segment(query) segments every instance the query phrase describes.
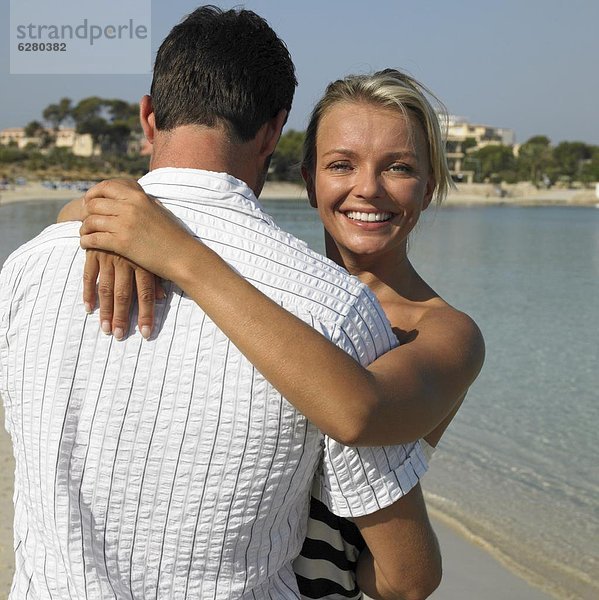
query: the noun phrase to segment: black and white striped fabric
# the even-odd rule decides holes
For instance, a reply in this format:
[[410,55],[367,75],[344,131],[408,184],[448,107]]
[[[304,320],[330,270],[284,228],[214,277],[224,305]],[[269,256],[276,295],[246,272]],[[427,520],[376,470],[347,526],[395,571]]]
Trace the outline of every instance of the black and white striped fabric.
[[[306,538],[299,557],[293,563],[297,578],[302,600],[361,600],[364,596],[360,589],[356,579],[356,569],[359,556],[366,546],[365,542],[358,528],[351,520],[334,515],[320,499],[321,488],[316,478],[312,491],[311,505]],[[421,438],[420,445],[428,464],[436,449]]]
[[356,525],[350,520],[334,515],[319,498],[319,486],[315,485],[313,489],[307,535],[300,555],[293,563],[302,600],[324,599],[335,600],[360,600],[363,596],[356,582],[355,571],[360,552],[365,548],[365,543]]
[[[193,302],[172,285],[156,314],[158,334],[147,342],[132,328],[122,343],[101,334],[97,312],[87,316],[81,302],[81,280],[84,261],[76,222],[51,226],[8,258],[0,275],[0,388],[15,455],[15,522],[16,570],[10,599],[157,599],[166,598],[279,600],[300,598],[291,562],[299,554],[305,535],[311,482],[320,463],[327,505],[343,516],[366,514],[394,501],[414,485],[425,468],[419,445],[351,450],[328,439],[281,397]],[[366,287],[277,227],[261,209],[245,184],[227,175],[186,169],[157,169],[139,182],[256,286],[366,365],[394,345],[394,336],[379,305]]]

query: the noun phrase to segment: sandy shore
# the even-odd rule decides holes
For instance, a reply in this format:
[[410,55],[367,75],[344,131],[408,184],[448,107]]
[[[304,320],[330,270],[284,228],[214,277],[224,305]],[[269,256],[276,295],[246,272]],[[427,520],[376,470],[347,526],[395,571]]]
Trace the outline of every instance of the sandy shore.
[[[499,195],[496,187],[489,184],[464,184],[451,191],[443,205],[450,206],[495,205],[545,206],[550,205],[583,206],[599,206],[599,199],[596,194],[595,190],[559,189],[538,190],[528,184],[518,184],[503,187],[504,196]],[[0,205],[16,202],[43,198],[52,199],[70,199],[80,196],[81,192],[64,189],[51,190],[37,183],[31,183],[14,189],[0,191]],[[259,198],[268,200],[272,199],[295,200],[307,201],[307,196],[303,185],[281,182],[267,182]]]
[[0,598],[7,599],[14,567],[12,522],[13,518],[13,504],[12,495],[13,491],[14,463],[10,439],[4,427],[4,411],[3,404],[0,408],[0,418],[2,425],[0,429]]
[[[430,597],[436,600],[550,600],[551,597],[538,590],[510,571],[482,548],[467,540],[433,514],[433,524],[438,535],[444,559],[444,575],[441,587]],[[12,525],[13,513],[12,496],[14,465],[10,440],[4,428],[0,432],[0,598],[6,598],[9,592],[14,566],[12,543]],[[4,412],[0,407],[0,419],[4,424]]]
[[53,190],[36,183],[32,183],[23,186],[19,186],[14,189],[4,190],[0,190],[0,206],[15,202],[45,199],[49,200],[54,199],[58,200],[75,198],[81,196],[81,192],[64,189],[59,189]]
[[[12,189],[4,190],[0,190],[0,206],[11,203],[43,199],[54,200],[67,200],[79,197],[84,193],[75,190],[61,189],[50,189],[38,183],[30,183]],[[266,183],[261,195],[261,199],[307,200],[307,195],[303,186],[291,183],[279,182]]]
[[552,596],[533,586],[511,571],[483,548],[464,538],[445,521],[442,516],[432,513],[431,519],[441,547],[443,559],[443,580],[437,591],[430,597],[434,600],[552,600]]

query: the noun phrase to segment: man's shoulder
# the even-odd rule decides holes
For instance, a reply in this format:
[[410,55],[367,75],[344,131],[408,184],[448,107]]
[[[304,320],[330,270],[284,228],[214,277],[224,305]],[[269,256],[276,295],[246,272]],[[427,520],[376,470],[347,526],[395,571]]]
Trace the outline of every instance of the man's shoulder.
[[[20,306],[22,301],[37,290],[44,280],[46,288],[52,281],[52,286],[65,285],[66,281],[73,277],[80,279],[85,256],[79,244],[79,223],[70,222],[49,226],[35,237],[12,252],[5,261],[0,271],[0,316],[4,315],[15,302]],[[81,268],[73,270],[72,265],[80,263]]]
[[47,227],[36,236],[13,251],[6,259],[2,267],[3,270],[25,262],[33,256],[40,257],[58,245],[71,247],[75,250],[79,250],[79,231],[80,223],[74,222],[63,222],[65,223],[54,224]]
[[[397,340],[382,307],[369,287],[337,264],[309,248],[305,242],[272,224],[262,224],[255,230],[258,238],[264,233],[270,239],[266,247],[258,247],[256,254],[261,255],[258,264],[264,264],[265,272],[254,284],[275,299],[282,297],[281,304],[288,309],[292,306],[301,313],[307,311],[312,319],[326,326],[333,325],[337,330],[337,335],[332,335],[337,343],[363,364],[368,364],[397,344]],[[256,250],[249,241],[251,251]]]
[[[250,258],[258,282],[268,288],[270,295],[284,299],[284,304],[297,303],[303,306],[308,304],[314,314],[326,314],[328,319],[345,319],[351,311],[370,309],[377,303],[368,287],[341,267],[326,257],[313,250],[301,239],[269,222],[259,222],[252,230],[251,234],[240,243],[241,248]],[[248,278],[252,279],[251,267]]]
[[368,294],[367,288],[356,278],[349,275],[347,271],[327,258],[309,248],[305,241],[280,228],[273,218],[256,203],[240,201],[236,198],[211,198],[191,201],[159,198],[167,208],[172,211],[207,245],[218,253],[247,279],[267,295],[288,308],[295,306],[303,312],[308,308],[309,312],[328,321],[344,318],[353,305],[364,301]]

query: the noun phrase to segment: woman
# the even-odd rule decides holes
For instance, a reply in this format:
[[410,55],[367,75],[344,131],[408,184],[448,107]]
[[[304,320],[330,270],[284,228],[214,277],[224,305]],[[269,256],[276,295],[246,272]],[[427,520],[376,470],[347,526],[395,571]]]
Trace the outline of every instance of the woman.
[[[368,284],[382,305],[401,344],[364,369],[328,341],[267,298],[239,276],[214,253],[177,224],[168,213],[131,183],[101,184],[86,194],[81,246],[112,251],[173,282],[197,302],[245,355],[289,401],[328,435],[350,445],[383,445],[407,442],[423,437],[434,448],[481,368],[484,357],[484,343],[475,322],[443,300],[418,274],[408,258],[408,236],[435,195],[440,202],[451,184],[437,118],[420,84],[398,71],[388,70],[369,76],[351,76],[331,84],[313,112],[306,135],[303,174],[312,206],[317,208],[326,230],[326,249],[329,257]],[[97,260],[93,255],[88,262],[84,299],[89,306],[95,305],[95,284],[98,273]],[[306,597],[316,597],[309,565],[304,560],[299,579]],[[368,576],[360,573],[365,549],[358,562],[358,582],[369,588]],[[148,314],[152,297],[141,300],[140,314]],[[115,306],[115,320],[122,324],[125,307]],[[352,537],[351,526],[342,520],[340,528]],[[141,331],[151,325],[145,316],[139,321]],[[167,248],[180,248],[173,262]],[[240,312],[246,316],[242,323],[231,318]],[[333,579],[344,574],[330,572],[324,576]]]

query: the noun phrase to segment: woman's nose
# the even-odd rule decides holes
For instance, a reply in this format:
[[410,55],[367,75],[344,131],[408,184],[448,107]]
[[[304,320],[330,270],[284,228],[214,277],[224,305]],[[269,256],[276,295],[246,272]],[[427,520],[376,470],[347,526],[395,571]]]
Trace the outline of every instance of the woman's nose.
[[356,176],[356,183],[354,189],[356,195],[367,199],[370,198],[379,198],[382,194],[382,183],[380,178],[380,174],[373,169],[368,168],[357,169]]

